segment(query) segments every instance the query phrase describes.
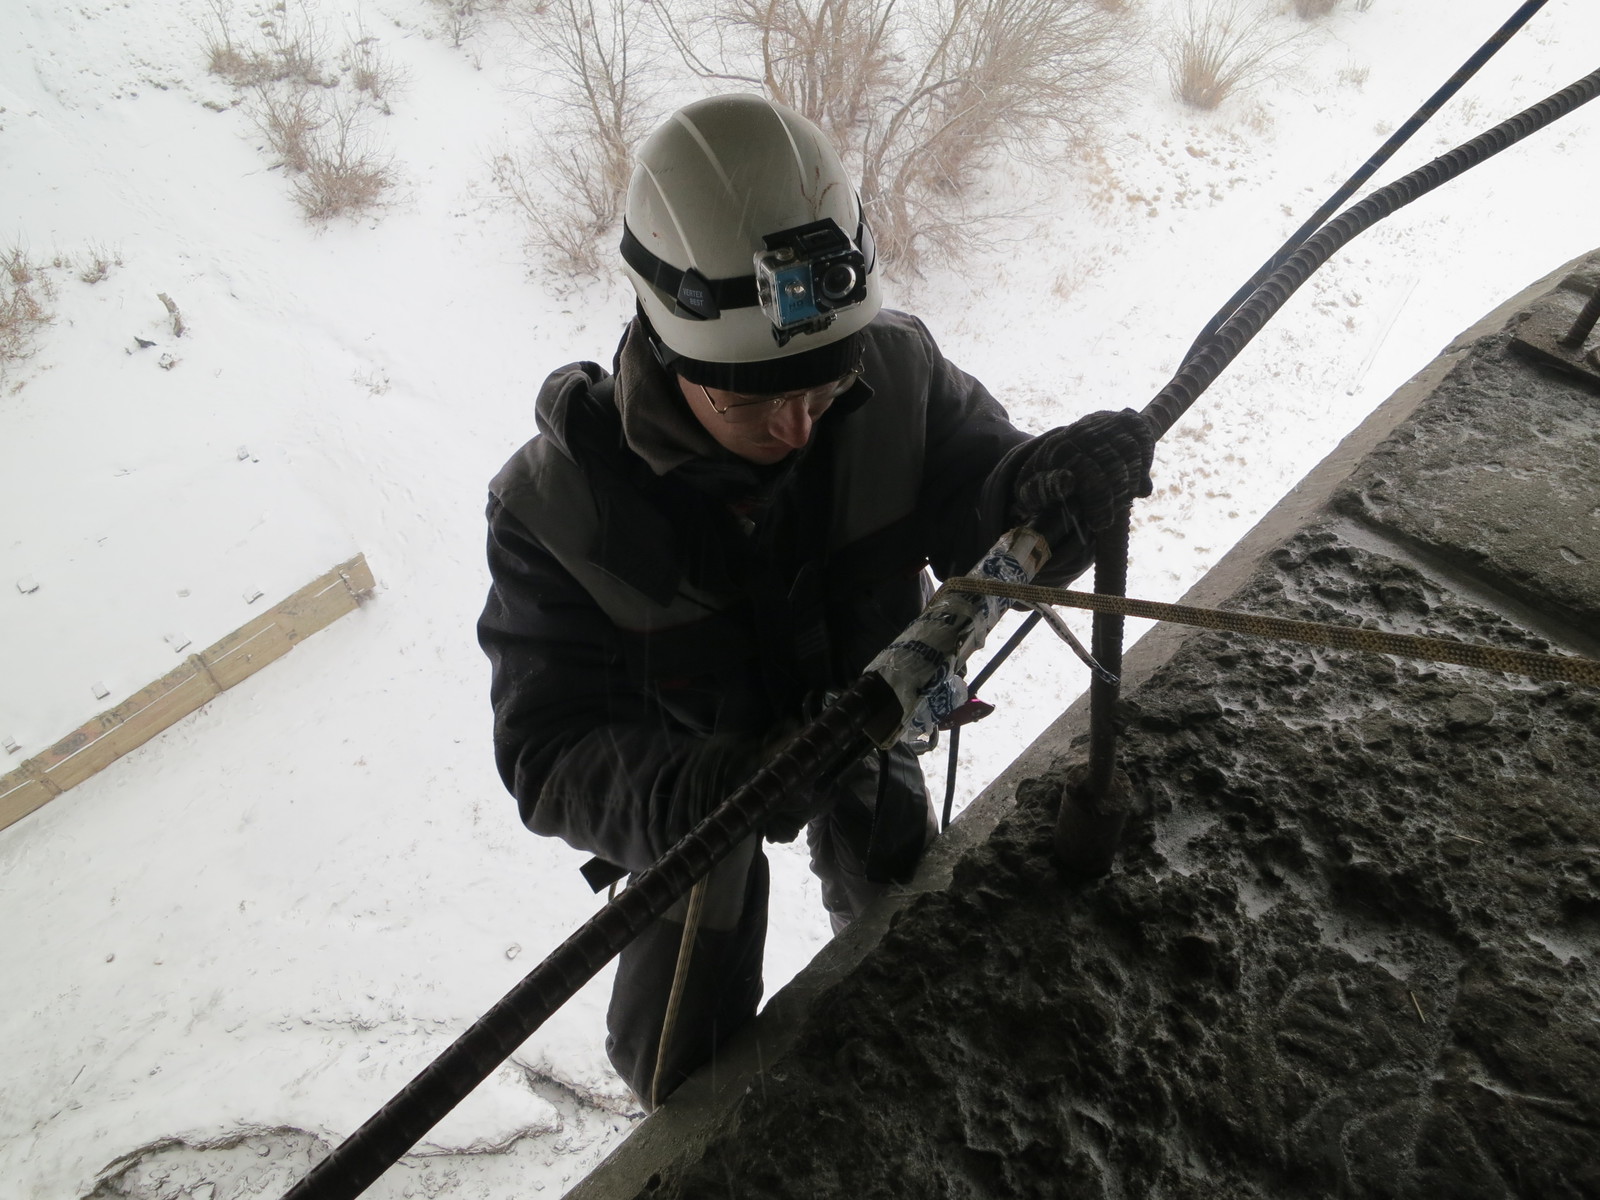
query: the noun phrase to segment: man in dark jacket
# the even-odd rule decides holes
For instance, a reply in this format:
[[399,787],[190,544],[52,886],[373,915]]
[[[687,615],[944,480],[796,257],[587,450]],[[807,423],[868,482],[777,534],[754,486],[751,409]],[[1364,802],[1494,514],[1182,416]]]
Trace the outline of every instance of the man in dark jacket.
[[[1049,576],[1065,581],[1087,565],[1093,531],[1147,489],[1153,442],[1136,413],[1101,413],[1034,439],[1017,430],[982,385],[946,361],[920,320],[881,308],[875,254],[856,194],[823,134],[798,114],[751,95],[701,101],[675,113],[641,148],[628,200],[622,254],[640,304],[607,374],[592,362],[569,365],[548,378],[535,404],[539,432],[494,478],[488,509],[491,590],[478,632],[493,667],[496,761],[526,825],[634,873],[647,867],[769,758],[829,690],[846,686],[923,608],[927,565],[942,577],[967,571],[1004,530],[1026,519],[1058,540]],[[760,997],[768,875],[756,838],[709,876],[693,916],[684,902],[622,953],[608,1019],[607,1053],[644,1105],[652,1108],[754,1012]],[[902,746],[794,797],[765,831],[769,840],[791,840],[803,828],[834,929],[841,929],[892,881],[906,879],[935,827],[917,763]]]

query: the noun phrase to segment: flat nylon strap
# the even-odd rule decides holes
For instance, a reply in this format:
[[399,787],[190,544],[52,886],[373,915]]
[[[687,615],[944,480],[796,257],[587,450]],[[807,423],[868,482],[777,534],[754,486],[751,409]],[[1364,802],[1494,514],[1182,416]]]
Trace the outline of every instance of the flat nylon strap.
[[682,302],[685,280],[689,282],[691,291],[700,290],[709,296],[714,306],[712,311],[694,315],[713,318],[721,310],[755,306],[759,303],[755,274],[708,281],[691,269],[686,272],[670,265],[645,247],[625,223],[620,249],[624,261],[654,287]]
[[942,587],[955,591],[995,595],[1024,602],[1071,606],[1096,611],[1338,648],[1394,655],[1525,675],[1534,678],[1600,686],[1600,661],[1573,655],[1542,654],[1440,638],[1392,633],[1370,629],[1284,619],[1255,614],[1159,603],[1124,597],[1004,582],[968,576],[948,579]]

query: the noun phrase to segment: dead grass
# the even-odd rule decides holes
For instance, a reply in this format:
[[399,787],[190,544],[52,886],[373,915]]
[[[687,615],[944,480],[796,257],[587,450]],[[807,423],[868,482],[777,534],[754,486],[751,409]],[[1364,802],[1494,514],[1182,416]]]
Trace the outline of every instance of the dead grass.
[[1370,67],[1363,65],[1359,66],[1351,64],[1340,69],[1337,74],[1339,82],[1353,87],[1357,90],[1363,89],[1370,76]]
[[14,245],[0,253],[0,378],[4,378],[11,368],[29,358],[35,352],[37,335],[53,321],[55,315],[51,306],[55,290],[43,267],[32,259],[22,246]]
[[1293,7],[1295,14],[1303,20],[1313,20],[1328,15],[1338,4],[1340,0],[1294,0]]
[[80,281],[91,285],[104,281],[114,267],[121,267],[123,263],[120,252],[97,243],[91,243],[87,251],[87,261],[78,271],[77,276]]
[[1294,47],[1300,35],[1278,31],[1268,10],[1244,0],[1188,0],[1178,27],[1165,48],[1172,96],[1184,104],[1204,110],[1216,109],[1229,96],[1272,79],[1282,73],[1292,59]]
[[328,50],[328,38],[306,0],[280,0],[258,24],[262,43],[248,45],[235,41],[232,32],[232,8],[230,0],[207,0],[208,15],[204,25],[203,43],[209,71],[236,87],[250,87],[274,82],[295,81],[314,87],[332,87],[338,82],[325,67]]

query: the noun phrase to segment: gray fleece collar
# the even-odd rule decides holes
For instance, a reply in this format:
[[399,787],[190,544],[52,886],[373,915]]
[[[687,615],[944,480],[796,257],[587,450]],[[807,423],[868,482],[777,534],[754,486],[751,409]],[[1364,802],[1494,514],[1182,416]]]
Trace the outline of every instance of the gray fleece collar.
[[718,444],[694,418],[675,382],[656,360],[637,319],[629,325],[618,353],[615,401],[620,413],[624,437],[630,449],[646,462],[655,475],[662,476],[695,459],[738,459]]

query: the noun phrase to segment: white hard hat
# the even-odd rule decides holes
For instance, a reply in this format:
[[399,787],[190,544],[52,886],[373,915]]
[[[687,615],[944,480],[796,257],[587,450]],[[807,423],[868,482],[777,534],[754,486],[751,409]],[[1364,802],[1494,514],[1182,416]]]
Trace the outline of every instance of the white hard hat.
[[692,381],[740,392],[782,391],[836,379],[857,366],[856,332],[869,323],[882,306],[876,255],[857,194],[836,152],[816,125],[792,110],[752,94],[714,97],[690,104],[670,116],[641,146],[629,188],[621,249],[626,269],[665,365]]

